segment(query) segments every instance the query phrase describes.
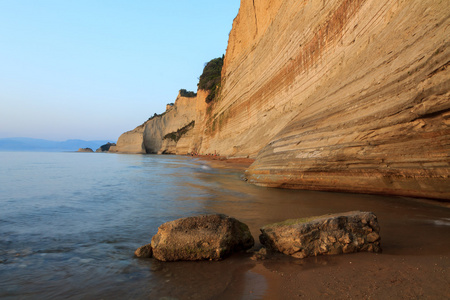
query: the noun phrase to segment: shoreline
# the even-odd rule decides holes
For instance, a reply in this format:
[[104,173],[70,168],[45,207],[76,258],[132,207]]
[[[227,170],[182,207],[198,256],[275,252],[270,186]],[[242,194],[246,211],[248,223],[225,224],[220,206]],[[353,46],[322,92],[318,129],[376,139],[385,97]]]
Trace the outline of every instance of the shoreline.
[[[421,232],[409,233],[407,228],[397,228],[392,221],[388,220],[383,215],[381,225],[381,242],[383,253],[379,254],[363,252],[359,253],[311,257],[303,259],[297,259],[280,254],[275,254],[264,260],[258,260],[250,263],[248,270],[241,277],[246,278],[246,283],[235,282],[236,287],[231,287],[220,299],[225,299],[238,289],[244,298],[259,294],[262,297],[254,299],[323,299],[327,298],[340,299],[394,299],[415,298],[442,299],[450,295],[450,243],[431,239],[428,244],[422,240],[430,238],[421,235]],[[218,156],[193,156],[193,158],[203,161],[213,168],[232,169],[243,173],[251,164],[255,160],[246,158],[230,159]],[[432,199],[405,197],[384,195],[384,197],[392,197],[406,204],[411,209],[416,209],[418,214],[430,207],[441,210],[444,215],[450,207],[450,203]],[[447,229],[450,225],[450,218],[440,224],[434,224],[442,229]],[[405,240],[404,234],[408,236]]]
[[[228,158],[223,156],[207,155],[185,155],[188,157],[202,161],[206,162],[209,166],[213,168],[226,169],[231,169],[244,173],[250,166],[255,160],[250,158]],[[348,193],[350,194],[373,195],[378,195],[390,197],[394,197],[425,204],[446,208],[450,208],[450,201],[442,200],[433,198],[411,197],[394,195],[384,194],[358,193],[332,191],[322,190],[324,191],[317,190],[313,191],[321,192],[340,193],[344,194]],[[300,190],[298,189],[289,189],[292,190]]]
[[209,166],[214,168],[233,169],[244,172],[255,160],[250,158],[228,158],[223,156],[209,155],[185,155],[188,157],[202,161],[206,162]]

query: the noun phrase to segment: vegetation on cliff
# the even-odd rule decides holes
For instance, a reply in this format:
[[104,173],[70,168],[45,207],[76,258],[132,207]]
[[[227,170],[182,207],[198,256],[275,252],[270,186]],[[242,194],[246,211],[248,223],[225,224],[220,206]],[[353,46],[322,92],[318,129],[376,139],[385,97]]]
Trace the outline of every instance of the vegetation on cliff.
[[164,136],[163,139],[170,139],[176,142],[178,142],[181,137],[194,127],[195,123],[195,121],[190,122],[190,123],[174,132],[169,133]]
[[[197,95],[198,94],[192,91],[188,91],[185,89],[180,89],[179,92],[181,97],[196,97]],[[167,113],[165,112],[164,112],[160,114],[154,113],[154,115],[148,118],[148,120],[141,125],[139,126],[144,126],[146,122],[151,120],[157,117],[161,117],[165,115]],[[174,106],[174,103],[169,103],[166,105]]]
[[180,96],[183,97],[196,97],[197,95],[198,94],[192,91],[188,91],[185,89],[180,89],[179,92]]
[[[149,121],[157,117],[161,117],[165,115],[167,113],[165,112],[164,112],[160,114],[154,113],[154,115],[148,118],[150,119],[146,120]],[[145,125],[145,122],[141,125],[141,126]]]
[[117,144],[113,143],[108,142],[108,143],[101,146],[100,147],[96,152],[105,152],[109,151],[111,146],[117,146],[115,145]]
[[221,73],[223,65],[224,56],[217,58],[213,59],[207,63],[204,68],[203,72],[199,79],[198,88],[201,89],[210,91],[210,94],[207,96],[206,101],[208,103],[214,100],[217,96],[219,92],[221,84]]

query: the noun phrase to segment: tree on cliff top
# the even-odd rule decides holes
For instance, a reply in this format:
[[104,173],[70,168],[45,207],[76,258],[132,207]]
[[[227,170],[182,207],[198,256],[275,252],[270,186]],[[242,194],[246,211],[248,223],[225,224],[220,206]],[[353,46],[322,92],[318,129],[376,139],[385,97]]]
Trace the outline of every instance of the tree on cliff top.
[[223,65],[224,56],[217,58],[213,59],[206,64],[203,70],[203,72],[199,79],[198,88],[201,89],[210,91],[210,93],[206,99],[208,103],[215,99],[216,95],[217,95],[220,88],[221,78],[221,73]]

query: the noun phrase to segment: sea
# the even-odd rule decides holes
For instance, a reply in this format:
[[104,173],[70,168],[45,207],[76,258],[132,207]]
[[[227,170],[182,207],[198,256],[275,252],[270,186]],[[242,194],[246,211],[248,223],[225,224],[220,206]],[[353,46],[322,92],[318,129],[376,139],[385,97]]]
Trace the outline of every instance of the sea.
[[[250,259],[251,253],[240,253],[218,262],[179,262],[165,263],[152,259],[136,259],[133,252],[139,247],[149,243],[161,224],[175,219],[202,214],[222,213],[236,218],[249,226],[258,246],[259,228],[264,225],[289,219],[355,210],[372,211],[378,216],[381,228],[382,246],[391,254],[433,253],[450,247],[450,209],[417,199],[371,195],[275,189],[253,186],[242,179],[242,171],[212,168],[206,162],[196,158],[180,156],[136,155],[68,152],[0,152],[0,299],[263,299],[267,288],[267,279],[252,270],[256,263]],[[313,269],[318,260],[305,260]],[[281,258],[287,263],[296,263],[288,258]]]

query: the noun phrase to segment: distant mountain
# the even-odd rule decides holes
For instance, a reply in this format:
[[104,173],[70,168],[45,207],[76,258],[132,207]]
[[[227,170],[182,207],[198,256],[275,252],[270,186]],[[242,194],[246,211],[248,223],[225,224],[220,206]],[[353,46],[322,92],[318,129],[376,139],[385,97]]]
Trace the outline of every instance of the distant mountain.
[[0,138],[0,151],[48,151],[52,152],[67,151],[76,151],[80,148],[90,148],[94,150],[94,151],[101,146],[112,141],[104,140],[100,140],[88,141],[75,139],[71,139],[66,141],[53,141],[41,139],[25,138]]

